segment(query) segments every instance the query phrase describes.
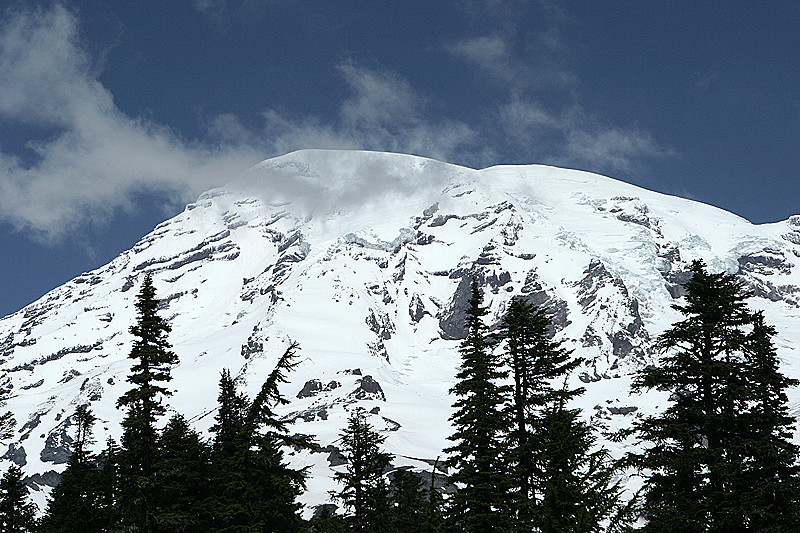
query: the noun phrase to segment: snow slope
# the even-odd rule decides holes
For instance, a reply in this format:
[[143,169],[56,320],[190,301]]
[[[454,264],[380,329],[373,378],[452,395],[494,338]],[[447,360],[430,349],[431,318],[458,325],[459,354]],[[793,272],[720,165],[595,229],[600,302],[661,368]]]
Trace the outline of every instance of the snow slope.
[[677,316],[670,306],[680,297],[689,262],[700,257],[714,270],[741,274],[756,295],[750,305],[763,311],[780,332],[777,342],[786,373],[800,378],[800,268],[800,216],[780,223],[757,226],[718,208],[653,192],[591,173],[541,166],[503,166],[474,170],[409,155],[348,151],[300,151],[263,162],[227,186],[206,192],[110,263],[78,277],[0,322],[0,391],[19,422],[0,469],[13,462],[22,466],[40,502],[65,465],[72,433],[71,416],[76,406],[88,402],[99,419],[94,432],[99,445],[121,433],[115,401],[126,390],[135,296],[144,273],[152,272],[164,315],[174,327],[170,339],[182,362],[173,370],[171,406],[204,431],[212,424],[220,370],[228,367],[252,396],[291,339],[300,342],[302,363],[283,390],[293,401],[282,412],[293,420],[293,431],[316,436],[321,450],[291,454],[293,464],[313,466],[305,501],[311,507],[327,500],[337,459],[334,447],[350,410],[360,405],[371,412],[369,421],[388,436],[386,446],[400,464],[426,469],[447,445],[452,399],[448,394],[459,360],[457,351],[470,280],[475,276],[485,284],[491,323],[498,321],[512,296],[522,296],[551,309],[556,333],[588,361],[573,378],[588,389],[580,404],[595,424],[618,428],[666,403],[664,394],[628,397],[631,371],[656,360],[651,343]]

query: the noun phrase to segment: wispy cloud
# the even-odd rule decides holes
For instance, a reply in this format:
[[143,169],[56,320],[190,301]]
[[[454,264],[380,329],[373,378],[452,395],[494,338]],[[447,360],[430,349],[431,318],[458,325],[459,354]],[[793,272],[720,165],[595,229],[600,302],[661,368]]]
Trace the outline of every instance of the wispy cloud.
[[391,71],[365,67],[347,60],[336,68],[350,89],[350,95],[341,103],[338,116],[326,122],[316,117],[289,117],[270,109],[264,110],[262,127],[256,130],[245,128],[234,115],[221,115],[210,120],[208,139],[202,142],[189,142],[167,127],[145,119],[128,116],[115,106],[113,96],[100,82],[79,37],[78,19],[68,10],[57,5],[51,9],[11,13],[0,30],[0,120],[48,128],[56,133],[42,141],[28,143],[32,162],[24,162],[11,154],[0,152],[0,218],[47,241],[86,224],[103,221],[120,209],[130,208],[136,193],[156,191],[175,201],[191,200],[204,189],[222,184],[265,157],[303,148],[357,148],[406,152],[446,159],[465,147],[473,148],[477,141],[474,129],[458,121],[431,122],[425,119],[426,100],[414,91],[407,81]]
[[[499,6],[492,0],[470,2],[470,10],[485,15],[500,8],[507,15],[498,23],[499,31],[453,42],[445,46],[445,50],[455,59],[473,67],[482,81],[505,89],[504,95],[494,103],[494,111],[487,113],[489,120],[503,135],[502,140],[507,152],[512,152],[520,159],[610,173],[628,173],[641,170],[643,161],[673,154],[669,148],[662,147],[650,133],[638,127],[618,124],[585,110],[581,104],[581,79],[567,67],[571,48],[564,37],[570,17],[559,6],[542,1],[535,3],[512,2]],[[523,16],[523,11],[532,6],[536,13],[537,27],[531,27],[530,16]]]
[[163,126],[126,116],[114,105],[113,96],[96,78],[90,60],[79,40],[77,18],[58,4],[52,9],[11,13],[0,31],[0,116],[3,120],[51,128],[56,132],[52,137],[27,145],[34,155],[32,164],[24,164],[19,158],[0,152],[0,218],[20,228],[29,230],[47,240],[88,222],[101,220],[119,209],[128,207],[135,193],[146,191],[162,191],[181,199],[189,198],[237,169],[243,169],[258,160],[251,148],[242,145],[212,148],[188,143]]
[[621,127],[611,125],[586,112],[576,105],[554,112],[544,108],[538,101],[515,98],[499,108],[498,122],[502,127],[508,142],[520,152],[526,152],[537,158],[540,162],[598,171],[631,173],[637,171],[643,158],[657,158],[672,155],[672,151],[659,145],[649,132],[633,127]]
[[490,153],[490,149],[482,146],[476,130],[464,122],[453,120],[432,121],[426,118],[426,99],[415,91],[406,79],[391,71],[367,67],[348,59],[335,68],[349,88],[349,95],[341,102],[337,115],[326,122],[315,116],[291,117],[270,108],[263,112],[264,125],[262,130],[247,130],[235,116],[227,115],[215,118],[213,130],[218,137],[232,141],[264,146],[269,153],[282,153],[300,148],[358,149],[381,150],[408,153],[446,160],[458,158],[469,151],[475,160]]

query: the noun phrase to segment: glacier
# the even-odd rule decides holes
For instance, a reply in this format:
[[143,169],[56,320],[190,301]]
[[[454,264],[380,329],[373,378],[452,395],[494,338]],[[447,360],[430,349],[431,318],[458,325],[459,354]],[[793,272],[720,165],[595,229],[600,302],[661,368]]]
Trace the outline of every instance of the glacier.
[[[173,327],[170,339],[181,362],[172,371],[170,409],[183,414],[202,432],[212,425],[220,371],[227,367],[249,395],[253,396],[289,342],[299,341],[302,362],[281,391],[292,401],[281,410],[295,432],[314,436],[320,446],[314,451],[286,450],[293,466],[310,466],[309,490],[301,497],[307,512],[329,499],[333,471],[341,467],[335,446],[350,410],[360,406],[370,413],[368,421],[387,436],[386,449],[395,456],[394,465],[428,470],[447,444],[452,398],[448,392],[460,361],[458,350],[470,279],[483,282],[490,324],[498,322],[512,297],[522,297],[548,309],[554,322],[552,332],[587,362],[570,378],[588,391],[577,403],[596,428],[619,429],[667,404],[667,392],[628,395],[632,372],[659,359],[652,341],[679,317],[671,306],[679,300],[690,262],[702,258],[711,270],[739,274],[751,290],[750,307],[762,310],[778,331],[776,342],[785,374],[800,379],[800,215],[778,223],[757,225],[716,207],[647,190],[593,173],[538,165],[498,166],[476,170],[409,155],[361,151],[305,150],[264,161],[222,187],[208,191],[105,266],[79,276],[0,321],[0,396],[18,420],[13,438],[5,444],[0,469],[20,465],[39,505],[67,463],[75,407],[88,403],[97,417],[94,446],[101,449],[108,437],[119,439],[122,414],[114,404],[126,389],[136,291],[145,273],[152,273],[160,301],[160,313]],[[631,444],[602,442],[617,455]],[[790,392],[793,415],[798,413],[800,391]]]

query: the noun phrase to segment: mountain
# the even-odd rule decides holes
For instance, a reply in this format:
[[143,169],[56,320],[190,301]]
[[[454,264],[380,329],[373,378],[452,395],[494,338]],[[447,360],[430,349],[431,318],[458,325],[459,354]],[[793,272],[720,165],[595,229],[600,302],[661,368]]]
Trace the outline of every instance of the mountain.
[[[703,258],[711,270],[740,274],[754,293],[750,306],[762,310],[779,331],[777,342],[787,375],[800,376],[800,215],[775,224],[755,225],[722,209],[653,192],[591,173],[543,166],[501,166],[475,170],[409,155],[348,151],[300,151],[263,162],[225,187],[208,191],[105,266],[71,280],[20,311],[0,320],[0,392],[17,419],[16,433],[2,457],[2,470],[12,462],[22,466],[40,502],[67,463],[75,407],[88,402],[97,416],[96,447],[121,434],[116,399],[126,390],[135,296],[145,272],[153,273],[161,310],[173,327],[170,339],[182,363],[173,370],[171,406],[204,431],[212,424],[220,370],[228,368],[252,396],[291,340],[300,341],[302,363],[282,390],[293,401],[281,412],[293,420],[292,431],[315,436],[320,448],[312,452],[290,452],[293,465],[312,465],[309,491],[302,499],[309,507],[327,501],[333,468],[340,464],[335,444],[350,410],[359,405],[370,412],[370,422],[387,435],[386,447],[398,464],[428,469],[447,444],[452,397],[447,394],[459,363],[458,346],[472,277],[484,283],[490,322],[497,323],[512,296],[521,296],[550,309],[556,334],[587,360],[573,378],[588,389],[580,403],[593,424],[619,428],[665,404],[667,392],[628,396],[631,371],[657,361],[652,340],[679,317],[670,306],[680,299],[690,261]],[[792,391],[793,407],[800,398],[800,392]]]

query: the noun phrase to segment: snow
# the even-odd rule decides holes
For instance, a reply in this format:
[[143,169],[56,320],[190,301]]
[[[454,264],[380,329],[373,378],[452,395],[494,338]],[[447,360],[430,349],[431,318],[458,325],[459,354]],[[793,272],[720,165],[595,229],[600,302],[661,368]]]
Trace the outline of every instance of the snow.
[[[512,295],[519,295],[532,271],[547,294],[565,303],[569,323],[557,334],[588,361],[572,379],[588,391],[578,402],[592,422],[618,428],[665,405],[662,392],[629,397],[630,373],[657,358],[648,345],[677,318],[666,276],[684,271],[693,259],[704,259],[711,269],[738,272],[742,256],[766,254],[778,263],[760,264],[744,274],[749,283],[772,289],[777,301],[756,297],[751,302],[779,331],[777,343],[787,374],[800,378],[800,305],[800,246],[784,236],[796,230],[791,221],[757,226],[715,207],[650,191],[595,174],[538,165],[493,167],[475,170],[413,156],[373,152],[312,150],[297,152],[263,162],[232,183],[206,193],[110,263],[65,284],[19,312],[0,320],[0,385],[17,420],[17,432],[11,443],[26,450],[25,474],[65,468],[41,457],[48,436],[71,432],[66,421],[77,405],[88,402],[99,419],[94,431],[98,448],[120,432],[116,399],[126,390],[135,296],[144,271],[152,271],[159,297],[169,300],[160,312],[174,326],[170,339],[182,362],[173,370],[171,406],[205,432],[212,423],[220,370],[228,367],[252,396],[291,340],[300,341],[302,362],[282,391],[292,400],[282,414],[307,414],[293,423],[290,431],[314,435],[322,447],[336,442],[350,410],[381,408],[369,421],[387,435],[386,448],[397,456],[395,464],[423,468],[447,446],[452,399],[448,392],[459,362],[458,341],[441,339],[439,322],[451,307],[460,276],[470,272],[507,273],[510,281],[485,291],[491,321],[498,320]],[[302,501],[309,507],[326,501],[334,485],[326,453],[301,452],[290,456],[294,466],[311,466],[312,478]],[[635,322],[637,312],[643,329],[628,338],[644,355],[615,354],[611,337]],[[599,260],[610,276],[599,281],[591,303],[581,302],[588,292],[580,286],[593,259]],[[359,380],[368,375],[378,382],[386,398],[354,399]],[[341,385],[308,398],[295,398],[306,382],[313,379]],[[423,317],[415,323],[408,310],[415,297],[424,307]],[[589,325],[600,340],[592,346],[582,341]],[[793,391],[791,401],[800,406],[800,393]],[[597,381],[579,381],[582,371]],[[624,446],[606,443],[616,454]],[[36,495],[42,503],[47,489]]]

